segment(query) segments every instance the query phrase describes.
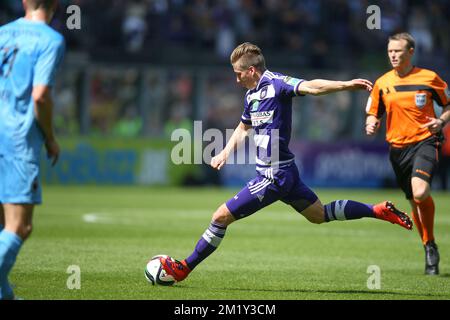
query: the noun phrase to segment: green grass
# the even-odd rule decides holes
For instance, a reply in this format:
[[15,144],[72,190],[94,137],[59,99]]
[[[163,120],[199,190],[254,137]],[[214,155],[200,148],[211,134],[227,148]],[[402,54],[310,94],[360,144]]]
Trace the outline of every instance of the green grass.
[[[225,238],[218,250],[195,269],[188,279],[171,287],[151,286],[143,276],[144,266],[150,257],[157,254],[167,254],[180,259],[190,254],[197,241],[208,225],[214,210],[223,202],[234,195],[235,190],[213,189],[186,189],[131,187],[63,187],[47,186],[44,190],[44,204],[35,210],[33,234],[23,247],[10,277],[16,288],[16,294],[27,299],[285,299],[450,299],[450,197],[444,193],[434,193],[437,210],[435,232],[441,255],[441,275],[437,277],[423,276],[424,255],[417,231],[408,231],[398,226],[374,219],[314,225],[282,203],[277,203],[229,227]],[[323,203],[338,199],[352,199],[373,204],[384,199],[392,199],[400,208],[407,209],[409,204],[398,190],[379,191],[375,190],[322,190],[316,190]],[[381,269],[381,290],[367,289],[367,267],[375,264]],[[81,272],[81,290],[68,290],[66,283],[70,275],[66,272],[70,265],[79,265]],[[95,222],[83,221],[87,214]]]

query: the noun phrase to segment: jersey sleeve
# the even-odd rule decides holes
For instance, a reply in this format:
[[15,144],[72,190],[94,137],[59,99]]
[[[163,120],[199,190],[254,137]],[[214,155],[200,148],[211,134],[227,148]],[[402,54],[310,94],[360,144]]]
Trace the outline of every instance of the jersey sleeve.
[[57,40],[51,41],[40,53],[35,64],[34,71],[33,86],[39,85],[54,86],[55,76],[56,72],[63,58],[65,49],[65,43],[63,38]]
[[379,83],[380,82],[376,81],[367,102],[366,109],[366,114],[368,115],[372,115],[379,119],[385,114],[386,110],[382,97],[384,91],[380,90]]
[[247,95],[246,95],[244,103],[244,110],[241,117],[241,122],[247,125],[252,125],[250,112],[249,108],[249,104],[247,102]]
[[444,107],[450,105],[450,93],[449,89],[448,84],[444,81],[436,74],[433,80],[431,85],[433,89],[433,99],[437,102],[439,106]]
[[306,80],[302,79],[295,78],[288,76],[284,76],[278,83],[279,90],[279,94],[282,96],[293,97],[298,96],[303,96],[305,95],[299,95],[298,92],[298,86]]

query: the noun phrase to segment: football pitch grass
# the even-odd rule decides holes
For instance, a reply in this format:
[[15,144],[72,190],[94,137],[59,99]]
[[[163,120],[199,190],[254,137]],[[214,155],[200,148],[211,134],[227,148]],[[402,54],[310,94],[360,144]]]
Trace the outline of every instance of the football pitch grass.
[[[191,188],[101,187],[92,186],[68,187],[46,186],[44,190],[44,204],[35,210],[33,234],[22,249],[10,277],[17,295],[26,299],[113,299],[182,300],[237,299],[242,300],[369,299],[450,299],[450,198],[448,193],[433,192],[437,210],[435,232],[441,255],[440,276],[424,276],[424,252],[416,230],[410,231],[384,221],[370,219],[314,225],[283,203],[276,203],[249,217],[231,225],[218,250],[196,268],[186,280],[171,287],[151,286],[144,277],[144,267],[151,256],[159,254],[167,254],[180,260],[189,254],[208,225],[214,210],[223,202],[234,195],[237,189]],[[324,204],[336,199],[351,199],[368,203],[376,203],[389,198],[400,208],[405,210],[410,207],[399,190],[344,190],[316,189],[317,193]],[[379,268],[380,289],[370,289],[367,284],[374,284],[373,268]],[[77,267],[80,272],[80,289],[68,289],[76,285]]]

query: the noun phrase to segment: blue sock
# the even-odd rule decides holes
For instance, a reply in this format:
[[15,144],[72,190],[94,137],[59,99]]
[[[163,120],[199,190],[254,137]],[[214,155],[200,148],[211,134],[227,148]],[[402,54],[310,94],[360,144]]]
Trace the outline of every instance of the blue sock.
[[185,260],[190,270],[192,270],[202,261],[206,258],[213,252],[216,250],[225,235],[226,228],[227,227],[212,221],[208,229],[204,233],[198,242],[193,253],[187,258]]
[[14,295],[8,281],[8,275],[14,264],[16,260],[17,255],[23,242],[16,234],[6,230],[0,231],[0,299],[13,299]]
[[370,217],[375,218],[375,214],[373,210],[373,206],[350,200],[337,200],[325,205],[324,209],[325,213],[325,221],[327,222],[335,220],[349,220],[360,219],[366,217]]

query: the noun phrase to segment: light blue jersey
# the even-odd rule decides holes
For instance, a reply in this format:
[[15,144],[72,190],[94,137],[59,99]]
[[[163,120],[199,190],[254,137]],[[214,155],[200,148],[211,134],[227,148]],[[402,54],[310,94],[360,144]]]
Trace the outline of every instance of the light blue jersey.
[[44,23],[27,20],[23,18],[0,27],[0,203],[23,204],[38,204],[42,202],[39,169],[39,160],[44,140],[43,131],[39,128],[35,115],[35,107],[32,95],[33,87],[39,85],[52,87],[54,83],[56,70],[62,59],[65,48],[64,40],[62,36]]
[[12,159],[18,159],[38,164],[44,140],[43,132],[38,126],[34,111],[34,102],[32,96],[33,87],[39,85],[54,86],[55,74],[64,54],[65,48],[64,37],[43,22],[32,21],[22,18],[0,27],[0,156]]

